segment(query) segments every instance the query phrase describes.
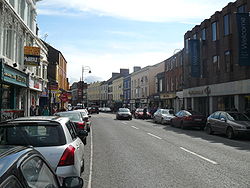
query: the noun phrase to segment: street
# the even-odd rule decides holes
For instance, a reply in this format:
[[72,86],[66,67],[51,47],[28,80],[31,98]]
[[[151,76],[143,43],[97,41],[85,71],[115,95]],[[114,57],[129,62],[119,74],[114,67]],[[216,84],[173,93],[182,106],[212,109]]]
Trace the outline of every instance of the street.
[[[132,121],[124,120],[116,120],[114,114],[106,114],[102,113],[97,115],[92,115],[92,131],[88,138],[88,142],[85,148],[85,171],[83,177],[85,183],[85,187],[148,187],[244,187],[250,187],[250,181],[249,177],[250,169],[250,139],[243,139],[231,140],[219,135],[208,135],[204,132],[197,130],[182,130],[177,128],[173,128],[168,125],[153,124],[152,120],[141,120],[133,119]],[[91,134],[92,136],[92,145],[91,142]]]

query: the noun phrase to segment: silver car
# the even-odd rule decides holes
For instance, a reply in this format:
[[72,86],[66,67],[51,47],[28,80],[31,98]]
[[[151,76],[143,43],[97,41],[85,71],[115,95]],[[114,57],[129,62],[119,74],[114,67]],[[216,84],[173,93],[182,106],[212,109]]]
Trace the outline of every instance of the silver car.
[[171,120],[174,116],[174,111],[170,109],[159,109],[154,113],[153,117],[153,121],[156,123],[159,123],[163,124],[170,123]]
[[0,144],[3,145],[25,145],[23,146],[31,145],[43,155],[49,163],[59,177],[80,176],[84,169],[84,145],[79,137],[86,136],[87,132],[83,130],[77,133],[74,124],[66,117],[44,116],[37,116],[33,117],[19,118],[11,121],[0,123]]

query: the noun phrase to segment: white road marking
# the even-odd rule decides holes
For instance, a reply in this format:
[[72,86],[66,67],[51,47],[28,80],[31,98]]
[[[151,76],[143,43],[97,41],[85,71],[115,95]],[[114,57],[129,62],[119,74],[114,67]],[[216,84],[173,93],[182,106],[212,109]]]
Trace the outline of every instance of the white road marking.
[[126,122],[122,122],[122,123],[127,125],[127,123]]
[[196,156],[209,162],[215,165],[219,164],[218,163],[214,161],[200,155],[195,153],[196,152],[193,152],[182,147],[179,148],[181,149]]
[[92,133],[92,126],[90,132],[91,145],[90,148],[91,146],[90,161],[90,168],[89,175],[88,186],[86,187],[91,188],[92,179],[92,175],[93,163],[93,140],[92,136],[93,138]]
[[161,140],[162,138],[150,133],[146,133],[149,135],[156,138]]
[[130,126],[135,129],[140,129],[134,126]]

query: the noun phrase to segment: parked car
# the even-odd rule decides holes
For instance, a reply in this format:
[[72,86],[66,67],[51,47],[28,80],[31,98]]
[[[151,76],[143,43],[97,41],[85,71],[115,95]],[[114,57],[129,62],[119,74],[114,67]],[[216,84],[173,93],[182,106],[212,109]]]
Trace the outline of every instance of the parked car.
[[108,107],[102,107],[98,109],[100,110],[98,111],[105,112],[111,112],[111,109]]
[[26,117],[0,123],[0,145],[5,145],[32,146],[41,153],[50,164],[53,170],[55,170],[56,174],[61,177],[76,176],[80,176],[84,169],[84,145],[80,138],[86,137],[88,133],[83,130],[77,132],[75,127],[73,123],[68,118],[64,117],[52,116],[38,116],[34,117]]
[[92,116],[88,115],[88,113],[87,109],[79,109],[74,111],[79,111],[81,113],[86,126],[86,130],[89,132],[90,132],[91,123],[90,119],[91,117]]
[[87,109],[90,115],[91,114],[95,113],[99,114],[99,107],[95,106],[91,106],[93,107],[88,107]]
[[1,164],[0,173],[0,188],[28,188],[32,187],[39,188],[83,188],[83,182],[82,178],[76,176],[63,178],[61,184],[60,178],[54,172],[48,163],[41,154],[32,147],[14,146],[4,145],[0,145],[0,166]]
[[238,135],[245,134],[250,134],[250,119],[244,114],[239,112],[235,112],[217,111],[212,114],[207,118],[206,129],[205,129],[208,134],[212,134],[215,132],[221,133],[226,135],[229,139],[231,139]]
[[125,119],[132,120],[132,115],[129,109],[127,108],[119,108],[116,114],[116,119],[119,119],[117,120],[121,119]]
[[[77,111],[75,110],[73,111],[68,111],[55,113],[54,115],[62,117],[67,117],[73,122],[76,127],[77,130],[84,130],[88,131],[89,128],[90,131],[90,127],[88,128],[89,124],[87,123],[88,119],[84,118],[84,116],[83,116],[81,111]],[[86,142],[87,138],[86,137],[82,140],[85,145],[86,145],[87,141]]]
[[171,109],[158,109],[153,115],[153,121],[156,123],[162,123],[160,124],[170,123],[171,119],[175,117],[174,115],[174,111]]
[[202,130],[203,130],[206,124],[206,117],[200,113],[195,111],[185,110],[181,110],[175,114],[175,118],[174,116],[170,121],[171,126],[178,127],[185,129],[187,127],[198,127]]
[[151,115],[149,111],[148,110],[147,108],[147,113],[146,111],[147,114],[145,118],[143,113],[144,109],[142,108],[137,108],[134,113],[134,118],[139,119],[150,119],[151,117]]

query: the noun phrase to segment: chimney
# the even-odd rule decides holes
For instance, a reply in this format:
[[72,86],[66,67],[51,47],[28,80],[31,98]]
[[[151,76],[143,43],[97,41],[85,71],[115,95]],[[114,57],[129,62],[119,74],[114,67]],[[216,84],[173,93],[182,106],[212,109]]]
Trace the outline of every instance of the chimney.
[[133,68],[133,72],[136,72],[140,70],[142,68],[139,66],[134,66]]
[[121,73],[118,73],[112,72],[112,78],[117,76]]
[[129,69],[120,69],[120,73],[122,76],[126,76],[129,75]]

